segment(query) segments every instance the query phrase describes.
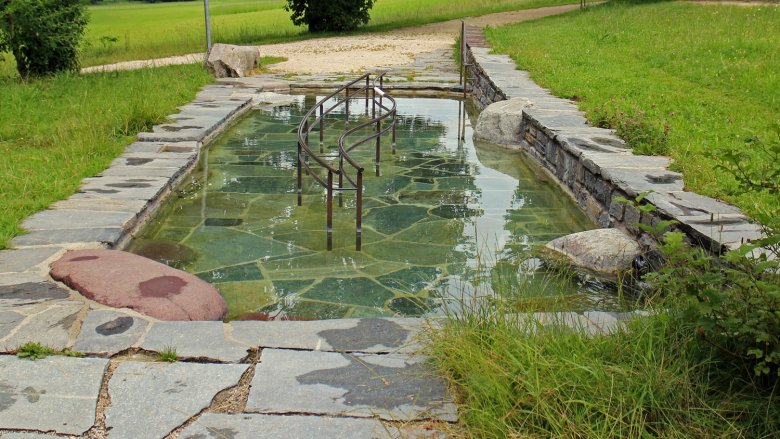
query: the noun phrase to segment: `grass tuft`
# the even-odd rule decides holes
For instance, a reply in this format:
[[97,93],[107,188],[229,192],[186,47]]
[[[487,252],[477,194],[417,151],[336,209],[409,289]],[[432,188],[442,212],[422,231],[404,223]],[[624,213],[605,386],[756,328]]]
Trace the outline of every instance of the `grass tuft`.
[[162,362],[178,362],[179,358],[175,347],[169,346],[165,346],[162,351],[158,352],[156,356],[156,360]]

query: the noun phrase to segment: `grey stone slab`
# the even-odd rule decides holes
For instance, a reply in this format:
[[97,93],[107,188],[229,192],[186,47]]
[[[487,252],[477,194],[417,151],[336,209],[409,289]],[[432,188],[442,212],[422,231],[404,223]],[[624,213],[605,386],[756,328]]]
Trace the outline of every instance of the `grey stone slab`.
[[145,154],[125,154],[116,159],[112,162],[111,167],[122,167],[144,169],[180,169],[186,167],[194,161],[194,157],[162,157],[158,154],[151,155]]
[[9,311],[0,311],[0,338],[4,337],[21,324],[25,317],[24,315],[15,312]]
[[124,200],[101,198],[71,198],[59,201],[50,206],[50,209],[73,210],[103,212],[131,212],[136,213],[142,211],[145,207],[147,203],[142,200]]
[[68,299],[70,295],[70,291],[50,282],[29,282],[20,284],[12,285],[0,286],[0,308],[6,308],[24,306],[54,300]]
[[249,346],[346,352],[357,352],[380,353],[398,352],[409,353],[419,350],[419,344],[415,342],[414,338],[424,321],[412,318],[396,319],[370,318],[372,319],[341,319],[310,321],[235,321],[231,323],[233,338]]
[[0,251],[0,273],[13,273],[26,271],[45,262],[61,250],[60,248],[50,248],[21,249],[17,250],[6,250]]
[[84,194],[91,195],[100,195],[109,198],[150,200],[156,198],[169,183],[169,179],[165,178],[152,177],[138,178],[112,177],[98,177],[85,179],[80,191]]
[[23,429],[45,431],[54,431],[61,434],[81,435],[94,424],[96,407],[103,374],[109,360],[90,358],[51,357],[32,361],[21,359],[11,356],[0,356],[0,429]]
[[172,178],[180,174],[183,170],[183,168],[166,167],[132,166],[112,166],[99,174],[102,176],[125,177],[157,177]]
[[237,439],[261,439],[265,438],[272,439],[280,438],[315,439],[344,437],[355,438],[390,438],[389,431],[378,420],[361,418],[350,418],[319,416],[286,415],[243,414],[233,415],[210,413],[206,413],[194,423],[182,431],[178,438],[185,439],[226,438]]
[[78,314],[81,310],[80,306],[71,305],[67,306],[53,306],[40,313],[30,317],[18,330],[15,334],[0,342],[0,352],[12,352],[22,345],[29,342],[37,342],[57,350],[63,349],[67,346],[71,329],[78,319]]
[[89,228],[106,228],[115,227],[123,229],[133,224],[136,219],[135,213],[129,212],[104,212],[69,210],[45,210],[29,217],[22,222],[22,227],[27,230],[47,230],[66,229]]
[[197,358],[203,358],[227,362],[238,362],[247,356],[247,346],[225,339],[225,324],[218,321],[188,321],[186,322],[156,322],[149,331],[141,345],[143,349],[159,352],[169,347],[175,348],[177,353],[180,357]]
[[129,348],[139,341],[149,325],[148,321],[121,312],[110,310],[92,310],[87,316],[82,323],[80,332],[73,347],[74,351],[92,354],[105,355],[112,355]]
[[118,366],[109,382],[108,388],[111,404],[106,411],[106,425],[109,430],[108,438],[162,438],[190,418],[209,406],[214,396],[220,391],[237,384],[249,365],[233,365],[186,363],[159,363],[125,362]]
[[734,206],[719,201],[709,197],[690,192],[680,191],[663,193],[653,193],[648,195],[647,199],[655,205],[661,213],[676,217],[699,216],[707,216],[712,215],[714,220],[721,215],[736,215],[741,214],[740,210]]
[[702,224],[693,224],[692,228],[703,236],[723,245],[727,245],[731,248],[736,248],[743,244],[762,238],[765,236],[760,225],[748,223],[741,223],[739,224],[714,225]]
[[46,281],[48,278],[48,276],[38,272],[26,272],[22,273],[4,273],[0,274],[0,286],[13,285],[17,285],[25,283],[37,283]]
[[632,171],[635,173],[649,172],[658,173],[664,173],[671,162],[670,158],[659,156],[637,156],[632,154],[628,154],[623,151],[613,152],[603,152],[583,151],[581,158],[583,165],[587,167],[591,172],[600,173],[602,168],[615,169],[623,169]]
[[62,436],[50,435],[42,433],[28,432],[0,432],[0,438],[5,439],[41,439],[61,437]]
[[446,421],[456,421],[457,411],[448,394],[445,381],[436,375],[432,368],[423,359],[402,355],[346,354],[330,352],[265,349],[257,366],[250,392],[246,411],[264,413],[308,413],[362,417],[377,417],[390,420],[436,419]]
[[144,153],[155,153],[159,152],[164,144],[163,142],[135,142],[125,147],[125,153],[139,152]]
[[644,192],[651,191],[657,193],[661,193],[673,191],[681,191],[683,187],[682,175],[680,173],[664,170],[654,169],[639,171],[632,169],[601,167],[601,173],[604,178],[610,181],[626,193],[631,197],[635,197]]
[[118,228],[86,228],[43,230],[38,230],[12,238],[11,243],[18,248],[23,247],[53,245],[61,245],[79,243],[96,243],[113,245],[124,235],[124,229]]

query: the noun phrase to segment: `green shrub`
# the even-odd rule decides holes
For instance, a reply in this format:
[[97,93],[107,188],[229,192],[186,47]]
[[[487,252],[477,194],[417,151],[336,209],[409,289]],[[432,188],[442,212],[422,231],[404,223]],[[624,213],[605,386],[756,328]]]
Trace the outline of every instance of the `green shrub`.
[[662,248],[670,263],[652,278],[659,290],[675,299],[674,306],[678,308],[685,323],[691,324],[703,342],[714,347],[726,367],[745,371],[757,377],[764,384],[774,384],[780,377],[780,217],[780,127],[776,127],[779,141],[765,141],[757,137],[748,137],[743,147],[729,147],[722,150],[718,167],[734,176],[738,186],[733,191],[769,196],[774,202],[759,212],[766,237],[720,255],[714,255],[686,246],[681,233],[667,233]]
[[370,18],[369,11],[376,0],[338,0],[320,1],[298,0],[287,0],[286,11],[292,12],[291,19],[295,25],[308,25],[309,32],[337,31],[348,31],[355,30],[359,25],[368,23]]
[[711,346],[726,370],[743,370],[771,384],[780,376],[780,285],[779,260],[767,258],[766,253],[752,254],[757,245],[744,245],[738,250],[728,251],[720,257],[712,255],[700,249],[686,246],[681,232],[666,233],[662,250],[668,259],[668,265],[652,277],[657,288],[672,298],[673,307],[679,311],[684,324],[688,325],[698,334],[701,341]]
[[15,57],[18,71],[22,77],[43,76],[62,71],[78,71],[78,47],[88,20],[85,6],[78,0],[0,0],[0,51],[11,51]]

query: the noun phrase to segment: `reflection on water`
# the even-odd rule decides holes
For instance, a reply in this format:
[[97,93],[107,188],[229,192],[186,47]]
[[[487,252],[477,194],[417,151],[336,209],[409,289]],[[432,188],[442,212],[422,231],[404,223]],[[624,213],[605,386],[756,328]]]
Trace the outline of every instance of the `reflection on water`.
[[[209,148],[191,182],[171,204],[170,208],[135,241],[130,250],[195,273],[218,287],[230,306],[229,318],[307,319],[404,315],[413,316],[441,312],[442,298],[499,293],[510,294],[517,309],[549,309],[552,305],[574,310],[613,309],[618,304],[610,290],[551,274],[538,260],[527,256],[530,249],[557,237],[593,226],[553,182],[524,163],[521,154],[490,145],[474,144],[469,126],[459,142],[459,102],[445,99],[398,98],[398,143],[396,155],[391,155],[389,145],[383,149],[381,176],[365,173],[363,252],[354,251],[354,194],[346,193],[343,207],[334,207],[334,251],[326,252],[324,189],[305,177],[303,206],[295,205],[295,129],[311,99],[302,97],[297,105],[258,112],[242,121]],[[352,155],[361,163],[371,165],[373,149],[369,146]],[[326,145],[334,145],[336,136],[326,137]]]

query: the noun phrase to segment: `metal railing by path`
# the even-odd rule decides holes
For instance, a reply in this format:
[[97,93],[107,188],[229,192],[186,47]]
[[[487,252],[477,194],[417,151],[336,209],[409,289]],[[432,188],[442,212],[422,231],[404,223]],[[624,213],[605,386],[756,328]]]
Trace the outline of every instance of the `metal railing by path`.
[[[319,100],[304,116],[298,128],[297,165],[297,192],[298,206],[302,205],[303,197],[302,189],[304,172],[326,189],[327,230],[326,243],[327,250],[332,250],[333,242],[333,204],[334,192],[338,193],[339,207],[343,206],[343,191],[356,191],[356,250],[360,252],[362,245],[362,217],[363,175],[365,168],[349,154],[360,146],[374,140],[375,146],[375,170],[377,177],[380,173],[381,142],[383,134],[392,133],[392,152],[395,153],[396,137],[396,101],[382,90],[385,73],[374,74],[367,73],[354,80],[349,82],[327,96]],[[340,108],[344,108],[344,125],[339,132],[337,151],[331,153],[325,151],[325,133],[329,126],[329,121],[334,126],[333,120],[325,117]],[[365,113],[370,112],[371,119],[359,122],[351,128],[347,128],[350,120],[350,105],[352,100],[365,100]],[[316,126],[319,133],[319,153],[313,152],[310,143],[311,135]],[[371,129],[370,134],[364,134],[367,128]],[[338,162],[338,168],[332,163]],[[355,140],[347,140],[360,136]]]

